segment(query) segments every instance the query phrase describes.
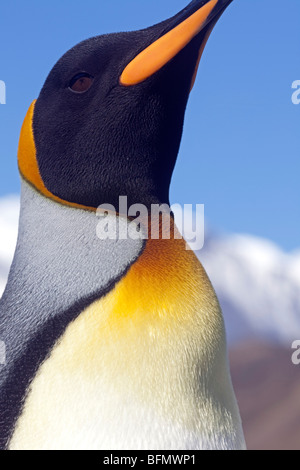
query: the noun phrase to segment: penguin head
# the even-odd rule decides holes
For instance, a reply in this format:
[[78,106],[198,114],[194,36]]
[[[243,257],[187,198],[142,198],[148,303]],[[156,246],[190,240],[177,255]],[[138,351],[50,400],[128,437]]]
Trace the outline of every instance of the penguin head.
[[50,73],[37,100],[29,109],[22,128],[19,149],[19,166],[22,176],[46,196],[71,205],[95,209],[101,204],[111,204],[118,208],[119,196],[128,196],[128,204],[141,203],[147,206],[153,203],[169,203],[169,187],[181,140],[185,110],[200,58],[209,35],[218,19],[232,0],[194,0],[183,10],[171,19],[141,31],[105,35],[86,40],[70,50],[59,60]]

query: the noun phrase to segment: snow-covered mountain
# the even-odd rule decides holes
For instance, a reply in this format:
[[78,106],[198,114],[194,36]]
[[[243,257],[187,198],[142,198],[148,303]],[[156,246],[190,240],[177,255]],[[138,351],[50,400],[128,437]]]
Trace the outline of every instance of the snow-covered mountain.
[[225,318],[229,340],[231,344],[247,339],[267,340],[290,348],[293,340],[300,339],[300,251],[289,254],[283,252],[272,242],[247,235],[233,235],[225,237],[209,237],[206,242],[205,247],[198,255],[210,277],[220,300]]
[[[300,338],[300,251],[287,255],[271,242],[246,235],[217,236],[211,235],[207,237],[204,249],[197,253],[209,275],[216,290],[224,313],[229,341],[231,345],[238,343],[242,340],[249,339],[267,340],[290,348],[291,342]],[[2,294],[6,281],[16,242],[19,207],[19,199],[16,195],[0,199],[0,295]]]

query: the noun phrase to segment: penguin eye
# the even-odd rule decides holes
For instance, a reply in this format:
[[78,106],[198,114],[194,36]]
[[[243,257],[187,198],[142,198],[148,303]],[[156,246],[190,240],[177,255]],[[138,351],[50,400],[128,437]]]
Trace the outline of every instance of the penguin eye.
[[83,93],[89,90],[93,83],[94,77],[87,73],[82,72],[84,73],[80,73],[73,77],[69,84],[69,89],[74,92],[77,93]]

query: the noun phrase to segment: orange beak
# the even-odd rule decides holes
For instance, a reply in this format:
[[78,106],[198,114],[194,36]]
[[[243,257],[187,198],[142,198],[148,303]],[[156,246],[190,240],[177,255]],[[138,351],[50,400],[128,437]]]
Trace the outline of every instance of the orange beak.
[[191,4],[178,15],[175,16],[176,24],[135,57],[125,68],[120,78],[120,84],[126,86],[133,86],[145,81],[159,71],[181,52],[197,35],[205,30],[205,34],[199,52],[199,56],[191,86],[195,82],[197,71],[206,43],[215,24],[223,12],[233,0],[212,0],[200,1],[194,0]]

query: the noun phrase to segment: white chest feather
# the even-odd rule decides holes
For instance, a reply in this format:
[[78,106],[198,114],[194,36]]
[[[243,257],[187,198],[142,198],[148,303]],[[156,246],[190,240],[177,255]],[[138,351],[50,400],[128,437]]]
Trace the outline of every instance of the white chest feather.
[[[225,345],[204,344],[197,319],[188,327],[175,320],[172,324],[146,315],[142,321],[132,318],[111,316],[116,310],[116,290],[103,300],[92,305],[70,326],[50,357],[42,366],[32,385],[21,417],[10,445],[10,449],[103,449],[116,450],[155,449],[160,450],[230,449],[243,448],[244,442],[238,413],[227,370]],[[212,330],[213,323],[207,329]]]

